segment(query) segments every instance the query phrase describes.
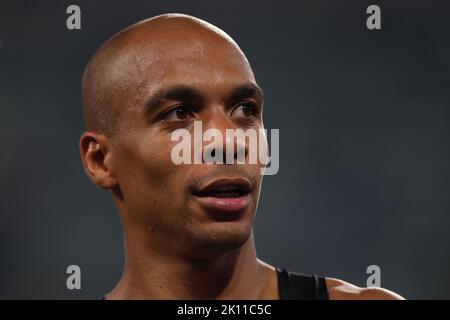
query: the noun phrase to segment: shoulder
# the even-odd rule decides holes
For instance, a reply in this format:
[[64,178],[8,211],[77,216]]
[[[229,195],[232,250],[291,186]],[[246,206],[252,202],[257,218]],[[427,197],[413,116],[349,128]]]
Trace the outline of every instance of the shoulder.
[[403,297],[393,292],[386,289],[380,288],[371,288],[359,287],[345,281],[339,279],[331,278],[325,278],[327,286],[329,297],[332,300],[405,300]]

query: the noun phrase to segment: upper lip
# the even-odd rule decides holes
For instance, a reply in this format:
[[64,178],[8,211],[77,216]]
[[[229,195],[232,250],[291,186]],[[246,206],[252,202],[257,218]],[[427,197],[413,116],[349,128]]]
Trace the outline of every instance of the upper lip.
[[245,178],[239,177],[237,178],[222,178],[215,180],[204,187],[199,189],[194,190],[194,195],[204,195],[209,192],[216,191],[234,191],[242,193],[248,193],[252,191],[252,186],[249,180]]

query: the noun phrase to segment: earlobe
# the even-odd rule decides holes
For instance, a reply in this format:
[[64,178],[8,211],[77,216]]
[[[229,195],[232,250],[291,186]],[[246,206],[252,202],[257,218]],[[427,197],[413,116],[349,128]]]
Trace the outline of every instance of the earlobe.
[[112,173],[112,169],[109,164],[109,161],[105,161],[110,157],[108,146],[108,139],[103,135],[96,132],[88,131],[81,136],[79,144],[81,159],[87,175],[94,184],[103,189],[113,189],[118,184]]

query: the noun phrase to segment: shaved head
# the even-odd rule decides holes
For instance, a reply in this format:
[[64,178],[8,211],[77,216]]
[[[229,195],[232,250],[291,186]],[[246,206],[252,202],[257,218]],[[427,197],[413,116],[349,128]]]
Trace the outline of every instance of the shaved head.
[[[215,56],[220,60],[225,59],[235,67],[245,69],[253,77],[251,68],[245,56],[236,43],[222,30],[203,20],[183,14],[165,14],[138,22],[119,32],[106,41],[94,54],[85,68],[82,81],[82,103],[86,129],[100,132],[110,137],[121,131],[126,124],[122,121],[121,116],[125,110],[132,110],[143,105],[146,101],[140,101],[141,96],[150,96],[157,88],[157,84],[166,81],[168,74],[173,71],[181,71],[194,60],[201,60],[205,56]],[[214,65],[207,65],[205,69],[214,72]]]

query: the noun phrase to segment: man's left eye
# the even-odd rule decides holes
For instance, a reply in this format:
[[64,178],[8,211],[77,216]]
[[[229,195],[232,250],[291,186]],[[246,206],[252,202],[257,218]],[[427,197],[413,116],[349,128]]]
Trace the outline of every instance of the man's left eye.
[[232,116],[241,117],[252,117],[256,116],[259,112],[259,110],[256,104],[249,102],[245,102],[247,103],[242,103],[235,108],[232,113]]

